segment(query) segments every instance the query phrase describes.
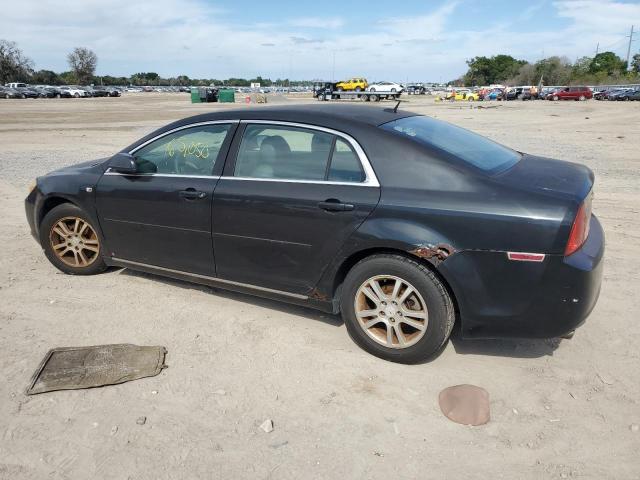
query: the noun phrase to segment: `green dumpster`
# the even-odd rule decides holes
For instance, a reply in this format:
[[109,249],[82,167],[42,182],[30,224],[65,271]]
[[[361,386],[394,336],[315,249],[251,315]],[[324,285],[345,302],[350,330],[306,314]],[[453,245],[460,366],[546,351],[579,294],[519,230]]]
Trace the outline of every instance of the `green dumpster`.
[[191,103],[201,103],[201,101],[200,94],[198,88],[191,88],[190,95],[191,93]]
[[220,89],[218,93],[218,101],[221,102],[230,103],[234,103],[235,101],[235,93],[233,89]]

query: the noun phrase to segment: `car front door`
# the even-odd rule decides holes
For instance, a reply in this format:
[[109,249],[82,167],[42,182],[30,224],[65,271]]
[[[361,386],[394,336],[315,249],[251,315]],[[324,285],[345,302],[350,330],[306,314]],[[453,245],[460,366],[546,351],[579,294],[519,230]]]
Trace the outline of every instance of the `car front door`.
[[236,124],[219,122],[212,122],[168,132],[144,144],[132,151],[139,171],[132,175],[107,171],[100,180],[96,189],[96,205],[109,256],[116,259],[209,276],[216,275],[211,233],[211,212],[213,195]]
[[213,233],[217,272],[220,278],[279,291],[307,295],[318,281],[324,269],[345,242],[377,205],[380,194],[378,181],[361,147],[349,136],[318,127],[277,122],[248,122],[242,124],[243,134],[237,136],[231,151],[237,153],[227,165],[215,191],[213,209]]

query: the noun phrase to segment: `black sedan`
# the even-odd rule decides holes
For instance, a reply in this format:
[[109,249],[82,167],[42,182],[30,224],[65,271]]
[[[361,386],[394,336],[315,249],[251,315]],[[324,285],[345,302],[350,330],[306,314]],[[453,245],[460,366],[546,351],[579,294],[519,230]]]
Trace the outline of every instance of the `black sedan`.
[[615,95],[614,99],[618,101],[640,100],[640,89],[627,89],[623,90]]
[[110,157],[66,168],[38,178],[25,203],[29,227],[51,263],[66,274],[94,275],[113,265],[288,301],[341,315],[353,340],[366,350],[385,359],[408,363],[422,361],[442,349],[457,320],[463,337],[556,337],[568,335],[588,317],[599,295],[604,249],[604,232],[590,208],[594,175],[586,166],[519,153],[454,125],[409,112],[351,104],[235,110],[204,114],[167,125]]

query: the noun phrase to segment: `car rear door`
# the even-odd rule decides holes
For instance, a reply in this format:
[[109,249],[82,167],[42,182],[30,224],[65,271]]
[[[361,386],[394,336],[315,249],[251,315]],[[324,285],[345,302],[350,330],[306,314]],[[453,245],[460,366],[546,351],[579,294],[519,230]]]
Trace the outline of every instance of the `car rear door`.
[[290,293],[308,294],[318,281],[324,269],[350,235],[361,224],[377,205],[380,195],[379,183],[362,149],[350,136],[319,127],[281,122],[252,122],[242,124],[242,135],[237,134],[224,173],[215,189],[213,209],[213,234],[218,276],[227,280]]
[[96,191],[96,205],[109,256],[120,260],[210,276],[216,275],[211,233],[211,213],[213,192],[223,167],[224,159],[237,124],[225,122],[209,122],[204,124],[184,127],[168,132],[140,146],[131,152],[135,157],[139,172],[131,175],[107,171],[99,181]]

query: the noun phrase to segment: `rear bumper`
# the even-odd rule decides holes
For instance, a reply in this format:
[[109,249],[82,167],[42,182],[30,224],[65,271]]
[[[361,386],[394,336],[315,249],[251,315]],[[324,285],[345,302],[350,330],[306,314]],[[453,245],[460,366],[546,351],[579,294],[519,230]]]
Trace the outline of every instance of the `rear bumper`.
[[565,335],[580,326],[593,310],[599,295],[602,277],[605,242],[603,229],[596,217],[592,216],[590,234],[584,245],[571,256],[549,255],[540,263],[509,261],[504,252],[479,252],[467,251],[456,253],[440,266],[440,270],[449,282],[458,303],[463,337],[486,338],[515,337],[526,338],[551,338]]

